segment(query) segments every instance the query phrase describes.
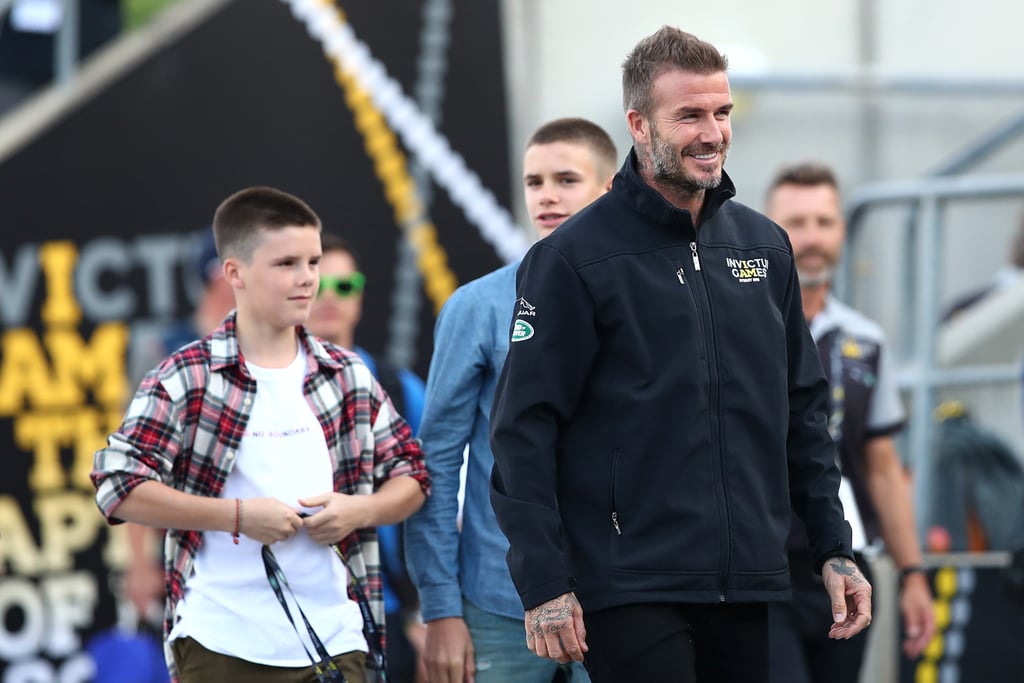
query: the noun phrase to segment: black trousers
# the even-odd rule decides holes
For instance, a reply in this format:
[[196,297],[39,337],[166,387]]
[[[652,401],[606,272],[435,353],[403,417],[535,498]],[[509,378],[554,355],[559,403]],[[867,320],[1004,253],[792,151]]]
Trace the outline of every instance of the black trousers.
[[634,683],[638,681],[654,681],[664,683],[768,683],[768,610],[765,604],[719,604],[709,605],[652,603],[632,605],[584,614],[589,649],[584,662],[593,683]]
[[406,636],[403,617],[399,611],[394,613],[386,615],[386,635],[387,639],[386,654],[388,679],[390,683],[414,683],[416,671],[416,651]]
[[[857,683],[867,644],[867,630],[848,640],[833,640],[827,636],[832,623],[831,604],[820,576],[815,574],[809,558],[799,555],[791,555],[790,561],[793,590],[793,601],[785,603],[773,603],[769,609],[770,637],[770,667],[772,683]],[[868,581],[872,580],[866,561],[858,554],[858,565]],[[878,608],[873,596],[873,611]]]

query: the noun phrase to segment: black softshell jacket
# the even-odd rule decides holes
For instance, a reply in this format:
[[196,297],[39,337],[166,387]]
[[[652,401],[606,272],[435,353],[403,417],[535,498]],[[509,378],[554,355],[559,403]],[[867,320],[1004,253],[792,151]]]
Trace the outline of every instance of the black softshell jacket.
[[850,531],[837,496],[840,478],[826,424],[827,388],[819,357],[805,323],[791,248],[784,231],[762,215],[732,200],[734,187],[729,177],[707,194],[697,230],[689,212],[676,209],[638,178],[632,151],[609,192],[530,249],[519,269],[510,347],[494,401],[491,438],[495,461],[491,499],[500,526],[510,542],[508,565],[526,610],[573,590],[586,611],[640,602],[758,602],[790,597],[786,548],[791,506],[805,522],[816,567],[831,555],[851,556]]

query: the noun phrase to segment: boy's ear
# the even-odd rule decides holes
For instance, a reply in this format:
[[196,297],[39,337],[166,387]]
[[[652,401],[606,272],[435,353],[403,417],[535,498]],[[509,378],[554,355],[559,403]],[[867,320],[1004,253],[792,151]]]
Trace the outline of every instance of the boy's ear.
[[244,289],[244,279],[242,278],[240,264],[236,257],[226,257],[223,263],[223,270],[225,278],[232,288],[237,289]]

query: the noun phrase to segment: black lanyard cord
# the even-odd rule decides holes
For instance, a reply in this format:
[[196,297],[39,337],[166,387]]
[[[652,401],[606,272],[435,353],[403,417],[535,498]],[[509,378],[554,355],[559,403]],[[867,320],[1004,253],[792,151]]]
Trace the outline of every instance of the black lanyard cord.
[[[346,683],[345,677],[337,667],[299,605],[272,551],[268,545],[262,545],[262,557],[268,581],[298,637],[303,648],[315,669],[318,683]],[[303,641],[282,590],[282,586],[288,591],[296,605],[296,609],[303,621],[310,639],[320,659],[319,661],[311,654]]]
[[351,569],[339,546],[335,544],[331,546],[342,562],[346,569],[349,579],[350,592],[354,594],[364,622],[364,633],[368,647],[376,665],[379,683],[387,683],[386,664],[382,634],[372,613],[366,591],[362,583]]
[[[838,445],[842,438],[845,416],[845,393],[843,359],[843,347],[847,341],[847,337],[841,330],[837,330],[830,355],[831,408],[828,429],[834,441]],[[839,462],[838,451],[837,453],[837,462]]]

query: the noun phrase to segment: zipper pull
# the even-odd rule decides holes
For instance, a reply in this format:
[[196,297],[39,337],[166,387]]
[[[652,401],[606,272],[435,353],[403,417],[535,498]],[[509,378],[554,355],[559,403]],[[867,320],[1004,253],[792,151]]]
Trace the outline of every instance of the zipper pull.
[[680,283],[681,284],[685,285],[684,272],[683,268],[680,267],[676,272],[677,277]]
[[695,241],[690,243],[690,244],[694,266],[696,271],[700,271],[701,269],[697,251],[697,245]]
[[621,530],[619,525],[617,512],[612,512],[611,517],[612,523],[617,535],[621,535]]

